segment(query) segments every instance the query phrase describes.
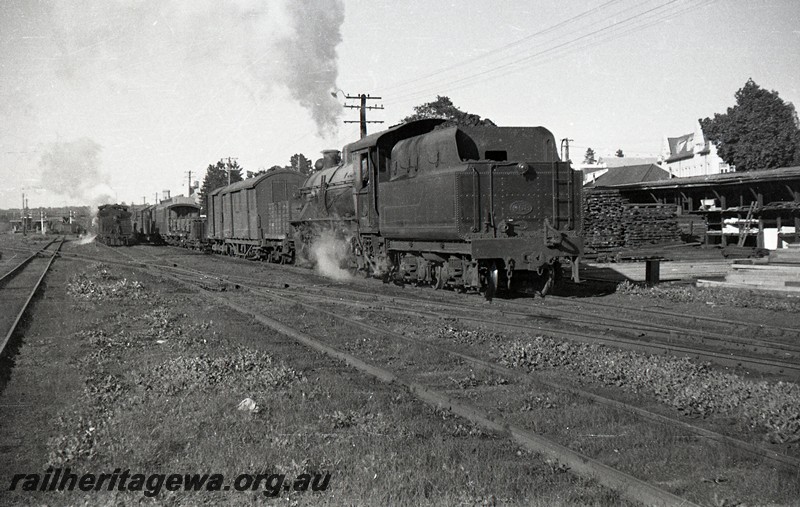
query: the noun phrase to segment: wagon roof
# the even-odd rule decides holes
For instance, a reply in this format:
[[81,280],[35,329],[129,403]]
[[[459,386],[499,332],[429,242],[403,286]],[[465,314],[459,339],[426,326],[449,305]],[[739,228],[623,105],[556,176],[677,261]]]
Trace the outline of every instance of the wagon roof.
[[164,206],[165,208],[170,209],[171,209],[179,207],[190,207],[196,209],[201,209],[199,205],[195,203],[185,202],[179,202],[177,203],[171,203]]
[[278,175],[287,174],[294,174],[298,176],[298,179],[305,179],[306,176],[298,172],[291,169],[279,169],[275,170],[272,170],[258,176],[240,181],[227,186],[216,189],[209,195],[216,195],[222,193],[228,193],[253,188],[263,181]]

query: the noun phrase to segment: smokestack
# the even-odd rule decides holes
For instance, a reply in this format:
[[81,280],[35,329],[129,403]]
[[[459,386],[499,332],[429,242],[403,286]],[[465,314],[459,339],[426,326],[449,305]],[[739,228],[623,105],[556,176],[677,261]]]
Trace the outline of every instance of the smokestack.
[[327,169],[328,168],[338,166],[341,162],[341,155],[339,150],[334,149],[322,150],[323,160],[323,168]]

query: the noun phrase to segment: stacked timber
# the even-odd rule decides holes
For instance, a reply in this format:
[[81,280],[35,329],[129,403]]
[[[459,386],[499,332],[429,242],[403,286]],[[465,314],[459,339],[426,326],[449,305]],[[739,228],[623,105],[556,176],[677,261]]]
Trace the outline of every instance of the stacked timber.
[[725,275],[725,281],[718,281],[698,280],[698,286],[703,287],[712,286],[792,293],[800,293],[800,245],[792,245],[788,248],[774,251],[770,254],[767,263],[747,262],[743,261],[731,265],[731,270]]
[[681,241],[681,233],[677,220],[677,207],[673,205],[655,204],[641,204],[631,203],[620,195],[619,190],[607,189],[594,189],[584,193],[584,239],[587,253],[606,253],[615,252],[622,248],[637,248],[654,245],[673,244]]
[[625,240],[625,246],[629,248],[635,248],[649,245],[679,242],[681,238],[677,220],[677,209],[675,205],[655,204],[626,204],[624,218]]
[[583,223],[585,247],[588,253],[598,253],[609,252],[624,246],[625,239],[624,234],[623,218],[627,201],[622,198],[618,190],[593,190],[583,194]]
[[772,251],[769,255],[769,259],[768,261],[770,265],[779,265],[784,264],[789,265],[800,266],[800,244],[790,244],[787,248],[779,249]]

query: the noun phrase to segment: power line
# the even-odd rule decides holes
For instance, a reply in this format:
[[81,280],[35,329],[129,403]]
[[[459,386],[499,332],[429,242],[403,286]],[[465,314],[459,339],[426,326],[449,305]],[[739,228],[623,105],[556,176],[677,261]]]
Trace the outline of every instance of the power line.
[[[657,12],[680,0],[671,0],[666,3],[639,13],[619,21],[614,22],[610,25],[579,36],[562,43],[500,65],[496,65],[491,68],[478,73],[473,73],[466,77],[445,82],[440,85],[432,85],[422,89],[397,96],[387,103],[396,103],[405,100],[424,96],[446,87],[448,92],[492,80],[510,73],[517,72],[523,69],[515,68],[497,74],[498,70],[505,69],[523,62],[527,62],[535,59],[542,62],[549,58],[591,45],[596,45],[648,27],[691,10],[698,9],[702,5],[691,5],[681,10],[675,10],[667,13]],[[639,20],[645,16],[644,23],[631,27],[624,31],[625,25]],[[476,76],[483,76],[487,74],[492,74],[484,79],[475,79]],[[593,37],[599,34],[607,34],[607,36]],[[716,0],[708,0],[705,5],[709,4]],[[458,86],[452,86],[459,83],[465,83]]]
[[617,3],[622,0],[611,0],[606,3],[544,29],[518,40],[488,51],[482,54],[453,64],[449,66],[419,77],[401,82],[386,88],[388,90],[392,90],[397,88],[401,88],[409,84],[423,80],[446,72],[464,65],[472,65],[477,61],[519,45],[530,40],[553,31],[554,30],[569,23],[576,21],[612,4]]

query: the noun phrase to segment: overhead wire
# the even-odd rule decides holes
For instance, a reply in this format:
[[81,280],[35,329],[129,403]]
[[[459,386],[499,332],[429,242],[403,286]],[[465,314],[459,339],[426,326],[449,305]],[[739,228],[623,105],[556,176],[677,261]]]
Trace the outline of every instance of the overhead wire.
[[560,27],[570,24],[622,0],[610,0],[603,4],[544,29],[512,42],[470,58],[463,60],[443,68],[415,78],[400,82],[396,84],[383,88],[384,92],[393,90],[441,74],[462,66],[469,65],[473,65],[477,61],[502,52],[522,44],[537,37],[544,35],[553,31]]
[[[554,41],[570,37],[574,34],[591,27],[582,27],[570,26],[569,28],[561,31],[553,37],[546,40],[537,41],[522,51],[529,52],[539,47],[544,48],[552,47]],[[602,15],[592,19],[592,26],[608,24],[612,28],[614,23],[620,23],[613,20],[629,12],[635,12],[640,5],[639,4],[619,10],[612,10]],[[492,63],[492,68],[496,68],[501,66],[506,63],[515,63],[520,57],[520,53],[515,53],[502,56]],[[482,57],[475,57],[462,62],[456,66],[470,65],[470,76],[475,75],[472,72],[473,64]],[[440,82],[443,84],[453,81],[453,76],[443,76],[434,80],[431,84]],[[563,22],[542,31],[542,33],[551,31],[556,27],[564,26]],[[530,36],[515,42],[529,41],[536,37]],[[617,2],[609,2],[599,7],[606,7]],[[569,20],[580,18],[580,15]],[[433,74],[439,74],[442,72],[436,72]],[[397,88],[395,87],[389,87],[388,89]],[[656,8],[662,8],[662,5]]]
[[[704,5],[704,3],[688,5],[682,9],[674,10],[664,13],[664,9],[680,0],[670,0],[663,4],[635,14],[588,33],[575,37],[565,42],[547,48],[535,53],[516,58],[511,61],[494,65],[486,70],[456,79],[452,79],[445,84],[447,92],[482,83],[524,69],[516,68],[508,68],[524,62],[529,62],[535,60],[538,64],[552,58],[585,47],[609,41],[643,29]],[[390,104],[427,95],[438,90],[442,90],[442,85],[433,84],[408,93],[395,96],[385,102]],[[711,3],[716,0],[706,0],[705,4]],[[492,74],[481,79],[475,79],[488,74]]]

